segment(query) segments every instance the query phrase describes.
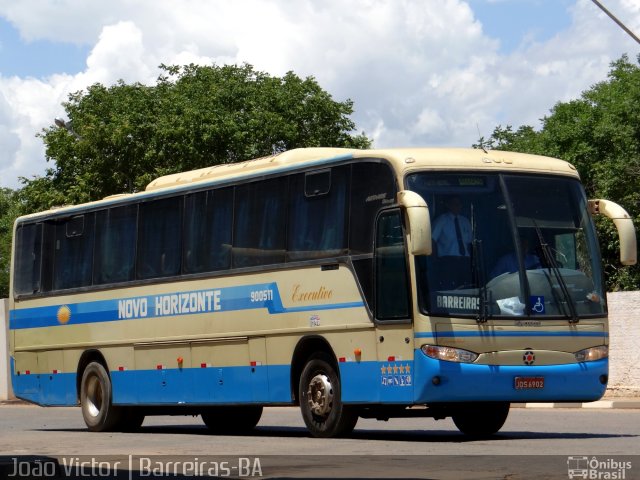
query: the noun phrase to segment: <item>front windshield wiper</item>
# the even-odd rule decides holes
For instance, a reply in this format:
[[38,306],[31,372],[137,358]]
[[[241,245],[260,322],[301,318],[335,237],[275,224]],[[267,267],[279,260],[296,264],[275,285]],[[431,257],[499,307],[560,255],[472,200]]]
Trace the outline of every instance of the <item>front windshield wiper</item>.
[[533,222],[546,263],[550,266],[550,269],[553,273],[559,286],[568,308],[570,315],[569,323],[578,323],[579,319],[576,309],[563,277],[561,273],[557,262],[552,252],[552,247],[550,247],[544,238],[540,229],[534,219]]
[[489,303],[487,296],[486,277],[484,267],[484,261],[482,245],[482,241],[477,238],[476,221],[473,204],[471,204],[471,217],[472,239],[472,267],[473,277],[479,290],[479,310],[476,319],[477,323],[486,323],[489,317],[488,310]]

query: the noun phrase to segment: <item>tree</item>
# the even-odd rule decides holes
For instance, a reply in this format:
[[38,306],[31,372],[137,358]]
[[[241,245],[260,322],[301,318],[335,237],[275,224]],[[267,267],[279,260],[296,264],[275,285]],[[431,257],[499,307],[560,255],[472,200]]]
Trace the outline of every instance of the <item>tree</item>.
[[63,105],[70,122],[70,131],[51,126],[40,133],[46,147],[46,158],[56,164],[43,177],[26,179],[20,195],[26,209],[36,211],[55,205],[86,202],[117,193],[140,191],[153,179],[162,175],[223,163],[235,162],[272,154],[298,147],[325,146],[365,148],[372,142],[363,134],[354,134],[355,124],[349,117],[353,111],[353,101],[336,102],[311,76],[303,79],[291,72],[280,78],[256,71],[250,66],[164,66],[155,86],[119,83],[109,87],[96,83],[84,91],[73,93]]
[[11,252],[13,224],[19,213],[19,206],[16,193],[12,190],[3,188],[0,191],[0,298],[7,298],[9,294],[9,275],[11,260]]
[[56,205],[75,204],[99,199],[113,194],[143,190],[150,181],[159,176],[224,163],[237,162],[300,147],[327,146],[355,148],[368,148],[372,142],[363,134],[354,133],[355,123],[349,118],[353,111],[353,101],[336,102],[312,77],[301,78],[291,72],[280,78],[256,71],[252,66],[162,66],[162,72],[154,86],[120,82],[108,87],[98,83],[83,91],[71,93],[63,106],[69,119],[68,130],[50,125],[39,134],[45,144],[47,160],[54,163],[44,176],[21,180],[24,186],[18,191],[0,189],[0,298],[8,295],[12,226],[17,215],[44,210]]
[[[511,126],[497,126],[489,140],[480,139],[479,146],[546,155],[563,159],[577,166],[589,198],[607,198],[620,204],[630,213],[636,225],[640,225],[640,192],[638,188],[638,180],[640,172],[640,66],[630,62],[626,55],[612,63],[607,80],[593,86],[582,94],[580,99],[555,104],[549,115],[542,119],[542,127],[538,132],[529,126],[521,126],[514,132]],[[620,267],[618,259],[618,243],[615,229],[609,220],[597,219],[601,247],[609,289],[640,289],[640,267]]]

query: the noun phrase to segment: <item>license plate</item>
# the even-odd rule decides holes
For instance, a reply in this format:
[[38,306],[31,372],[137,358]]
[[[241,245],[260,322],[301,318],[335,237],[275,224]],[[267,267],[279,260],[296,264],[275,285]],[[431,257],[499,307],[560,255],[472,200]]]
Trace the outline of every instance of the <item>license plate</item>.
[[514,383],[515,389],[544,389],[544,377],[515,377],[515,381]]

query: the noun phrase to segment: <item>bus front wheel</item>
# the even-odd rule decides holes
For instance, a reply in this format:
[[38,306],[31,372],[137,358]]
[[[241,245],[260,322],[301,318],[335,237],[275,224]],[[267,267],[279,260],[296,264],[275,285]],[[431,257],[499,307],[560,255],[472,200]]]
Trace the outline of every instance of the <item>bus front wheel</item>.
[[122,408],[112,405],[112,385],[108,374],[104,366],[97,362],[91,362],[85,369],[82,376],[81,387],[81,407],[84,420],[89,430],[98,432],[115,430],[121,425],[123,418],[123,412]]
[[476,403],[465,406],[458,407],[452,415],[453,422],[460,431],[466,435],[478,437],[483,437],[492,435],[498,432],[504,424],[507,418],[510,407],[510,403],[497,402],[493,403]]
[[329,356],[324,353],[313,357],[307,362],[301,374],[299,388],[299,396],[301,412],[305,423],[312,436],[325,438],[341,436],[349,434],[354,428],[358,419],[358,414],[352,406],[344,405],[341,399],[341,384],[337,373]]

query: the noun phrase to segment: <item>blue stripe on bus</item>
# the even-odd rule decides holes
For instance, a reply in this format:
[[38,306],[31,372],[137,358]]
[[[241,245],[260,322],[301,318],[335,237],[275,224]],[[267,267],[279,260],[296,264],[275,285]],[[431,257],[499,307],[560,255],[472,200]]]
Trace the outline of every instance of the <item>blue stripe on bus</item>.
[[266,309],[269,314],[275,314],[364,307],[364,301],[321,304],[284,308],[276,282],[232,287],[220,288],[121,298],[89,302],[10,310],[10,330],[90,323],[200,314],[214,314],[231,311],[255,309]]
[[[340,362],[342,399],[345,403],[364,404],[419,404],[443,402],[505,401],[516,402],[586,401],[598,400],[604,393],[606,388],[599,379],[608,373],[608,360],[559,365],[525,366],[478,365],[441,361],[429,358],[416,349],[414,360],[393,362]],[[254,367],[244,366],[150,370],[111,371],[114,403],[124,405],[156,405],[277,404],[291,404],[291,365],[267,365]],[[36,403],[51,406],[76,405],[76,373],[16,375],[11,358],[13,387],[17,397]],[[514,387],[514,377],[544,377],[544,388],[519,390]]]
[[578,331],[519,331],[515,330],[509,331],[455,331],[433,332],[415,332],[415,338],[446,338],[469,337],[609,337],[608,332]]
[[[109,371],[113,387],[113,403],[121,405],[157,405],[174,406],[230,404],[293,404],[291,388],[291,365],[270,365],[266,366],[234,366],[199,368],[181,368],[143,370]],[[343,362],[339,363],[342,386],[342,400],[346,403],[385,403],[408,404],[412,402],[414,391],[410,372],[413,368],[413,361],[391,363],[387,362],[368,361],[364,362]],[[41,374],[15,375],[12,368],[12,380],[15,393],[17,397],[46,406],[72,406],[77,404],[75,373]],[[381,375],[381,365],[410,366],[402,375],[397,371]]]

